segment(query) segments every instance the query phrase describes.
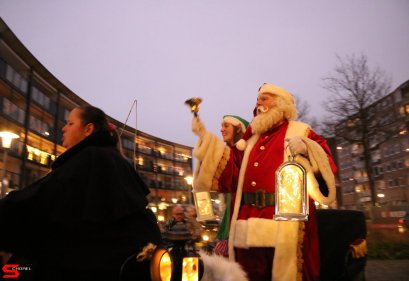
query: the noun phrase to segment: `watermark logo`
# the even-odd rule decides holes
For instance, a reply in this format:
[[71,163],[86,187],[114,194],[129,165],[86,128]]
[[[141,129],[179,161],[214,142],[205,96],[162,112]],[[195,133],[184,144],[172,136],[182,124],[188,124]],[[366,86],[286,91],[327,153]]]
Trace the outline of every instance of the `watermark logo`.
[[32,269],[29,267],[25,266],[21,266],[18,264],[5,264],[2,268],[4,274],[3,275],[3,279],[15,279],[19,277],[20,275],[20,271],[29,271]]

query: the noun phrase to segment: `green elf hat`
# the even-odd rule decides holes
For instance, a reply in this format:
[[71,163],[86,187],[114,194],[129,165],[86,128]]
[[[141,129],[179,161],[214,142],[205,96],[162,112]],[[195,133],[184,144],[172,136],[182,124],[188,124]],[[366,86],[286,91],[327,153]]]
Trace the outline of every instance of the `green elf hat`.
[[247,127],[248,127],[249,123],[249,122],[242,118],[238,116],[232,115],[227,115],[223,116],[223,122],[229,123],[235,126],[240,126],[242,130],[242,132],[245,132]]

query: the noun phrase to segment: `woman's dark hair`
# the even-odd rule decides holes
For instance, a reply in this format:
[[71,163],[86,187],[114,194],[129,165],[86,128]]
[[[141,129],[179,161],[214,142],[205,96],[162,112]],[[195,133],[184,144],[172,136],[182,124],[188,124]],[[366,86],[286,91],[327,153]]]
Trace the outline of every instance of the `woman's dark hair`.
[[104,111],[96,107],[92,106],[82,106],[78,107],[81,111],[81,115],[82,123],[84,126],[90,123],[94,124],[94,133],[101,131],[106,131],[110,133],[112,140],[117,146],[120,151],[121,151],[119,139],[119,136],[115,128],[112,124],[109,124],[107,117]]
[[90,106],[82,106],[78,108],[82,111],[81,112],[82,123],[84,126],[90,123],[94,125],[95,132],[103,130],[108,130],[108,122],[105,112],[100,109],[96,107]]
[[233,139],[234,143],[238,142],[242,137],[244,133],[242,130],[242,127],[240,125],[236,126],[233,125],[234,130],[233,135]]

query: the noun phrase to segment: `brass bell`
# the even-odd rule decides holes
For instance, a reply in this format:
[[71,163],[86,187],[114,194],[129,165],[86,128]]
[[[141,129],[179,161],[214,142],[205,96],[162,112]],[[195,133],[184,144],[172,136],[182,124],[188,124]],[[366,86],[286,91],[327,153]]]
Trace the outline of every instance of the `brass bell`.
[[196,118],[198,115],[198,113],[200,105],[202,101],[202,99],[198,97],[193,97],[195,98],[191,98],[185,101],[185,104],[189,107],[191,111],[194,115]]

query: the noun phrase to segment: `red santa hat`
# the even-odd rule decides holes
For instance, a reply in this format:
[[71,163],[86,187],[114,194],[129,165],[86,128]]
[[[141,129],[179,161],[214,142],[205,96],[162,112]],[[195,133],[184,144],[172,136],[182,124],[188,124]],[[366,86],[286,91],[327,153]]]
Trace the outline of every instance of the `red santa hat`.
[[[264,83],[259,89],[258,93],[258,97],[263,94],[267,94],[276,95],[281,97],[287,102],[290,104],[294,105],[295,104],[293,95],[286,90],[277,86],[268,83]],[[239,150],[244,151],[247,145],[247,140],[253,135],[251,125],[249,125],[247,129],[242,138],[236,144],[236,146]],[[253,111],[254,116],[256,116],[257,106]]]

